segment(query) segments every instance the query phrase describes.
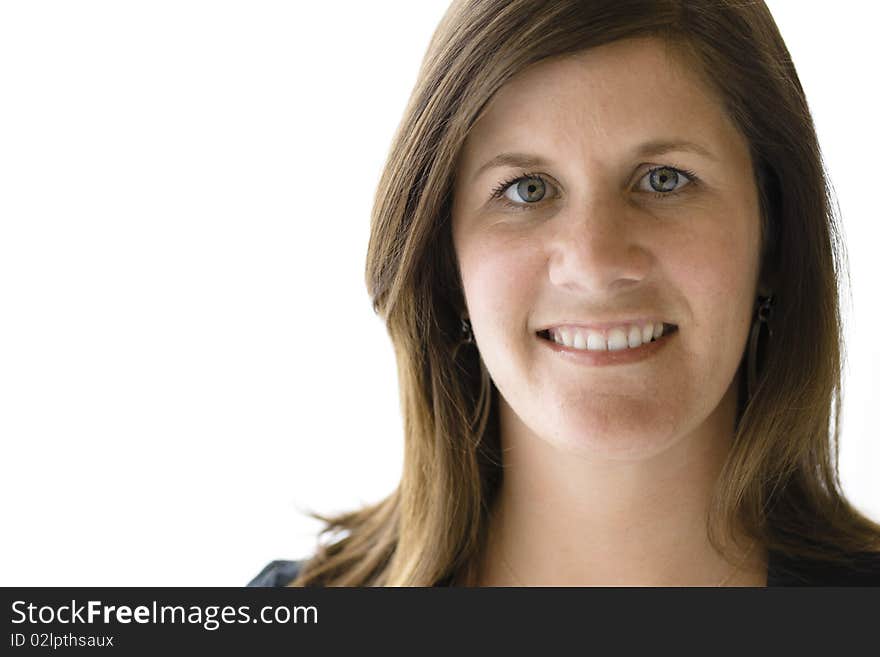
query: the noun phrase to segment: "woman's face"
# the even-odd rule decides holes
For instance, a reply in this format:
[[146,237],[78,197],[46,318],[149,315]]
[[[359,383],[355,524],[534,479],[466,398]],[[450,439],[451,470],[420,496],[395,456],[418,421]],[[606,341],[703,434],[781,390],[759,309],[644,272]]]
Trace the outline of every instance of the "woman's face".
[[[747,142],[728,120],[719,101],[685,61],[654,38],[619,41],[569,57],[543,61],[520,73],[499,90],[469,135],[459,159],[454,186],[453,240],[477,346],[510,416],[536,436],[566,450],[618,459],[647,457],[714,422],[732,434],[733,426],[713,412],[736,401],[735,377],[749,332],[758,276],[760,236],[758,199]],[[628,346],[638,333],[644,339],[647,321],[674,324],[678,330],[637,353]],[[549,327],[573,346],[560,346],[537,333]],[[577,350],[582,341],[604,352]],[[618,361],[604,364],[595,357],[601,353]],[[485,165],[505,152],[516,154]]]

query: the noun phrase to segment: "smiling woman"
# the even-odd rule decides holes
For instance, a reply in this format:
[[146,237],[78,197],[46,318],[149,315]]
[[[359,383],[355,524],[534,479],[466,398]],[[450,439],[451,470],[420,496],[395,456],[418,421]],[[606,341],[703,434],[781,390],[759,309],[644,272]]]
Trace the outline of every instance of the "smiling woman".
[[[485,581],[504,583],[504,563],[508,572],[530,571],[531,581],[613,583],[699,583],[721,578],[728,567],[706,537],[703,515],[731,442],[736,408],[737,370],[744,351],[757,282],[761,241],[760,210],[748,144],[727,117],[721,103],[695,72],[698,64],[657,37],[619,40],[574,55],[543,60],[509,80],[495,95],[465,141],[459,160],[452,213],[452,239],[460,269],[467,308],[481,356],[496,387],[505,478],[495,505],[498,530],[491,526]],[[523,181],[508,190],[522,200],[498,204],[485,188],[496,169],[488,169],[469,186],[472,169],[500,148],[555,155],[546,173],[521,174]],[[741,564],[742,583],[759,583],[767,570],[764,550],[751,550],[749,562]],[[555,547],[574,557],[546,565],[537,557]],[[682,147],[691,135],[699,136],[700,146]],[[538,514],[537,506],[559,508],[556,514]],[[645,147],[665,137],[672,138],[661,148]],[[547,331],[554,341],[534,339]]]
[[304,585],[655,585],[674,586],[880,583],[880,527],[851,506],[842,491],[836,470],[842,343],[837,293],[845,268],[812,120],[788,51],[767,8],[760,2],[664,0],[597,1],[455,0],[432,40],[376,194],[366,271],[368,290],[396,348],[405,432],[404,474],[396,492],[375,506],[324,520],[327,531],[346,534],[301,564],[272,563],[253,583]]

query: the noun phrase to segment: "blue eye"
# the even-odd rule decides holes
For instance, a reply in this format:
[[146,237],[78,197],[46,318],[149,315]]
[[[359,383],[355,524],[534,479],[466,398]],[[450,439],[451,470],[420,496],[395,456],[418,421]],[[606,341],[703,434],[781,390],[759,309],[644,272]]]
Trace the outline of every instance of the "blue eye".
[[[492,190],[491,199],[501,199],[506,207],[516,210],[529,210],[541,203],[547,195],[547,186],[554,186],[544,175],[536,173],[523,173],[511,178],[504,180]],[[640,186],[638,190],[647,192],[659,199],[665,199],[680,194],[685,187],[697,184],[699,179],[693,171],[667,166],[660,166],[649,170],[640,180],[647,180],[650,187],[646,189]],[[511,198],[507,193],[511,189],[522,202]]]
[[[528,206],[538,205],[546,197],[547,186],[551,184],[542,174],[524,173],[502,182],[492,190],[491,199],[501,198],[506,206],[519,210],[532,209]],[[513,189],[519,197],[525,201],[524,203],[518,202],[508,197],[507,193],[508,189]]]
[[[682,188],[694,183],[696,179],[694,172],[667,166],[653,168],[644,175],[641,180],[647,179],[651,189],[643,189],[643,191],[653,192],[655,197],[662,198],[676,195],[680,193]],[[683,179],[686,181],[679,188],[678,184]]]

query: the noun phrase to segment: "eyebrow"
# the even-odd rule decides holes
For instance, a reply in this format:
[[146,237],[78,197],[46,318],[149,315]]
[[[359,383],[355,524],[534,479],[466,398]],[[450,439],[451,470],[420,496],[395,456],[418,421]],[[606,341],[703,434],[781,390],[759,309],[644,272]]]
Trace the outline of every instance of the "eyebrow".
[[[717,158],[709,150],[697,143],[685,140],[677,139],[675,140],[654,140],[642,143],[634,149],[633,157],[656,156],[675,151],[683,151],[696,153],[717,162]],[[478,168],[472,178],[472,182],[476,181],[482,174],[490,169],[507,166],[511,167],[530,168],[550,166],[551,162],[540,156],[521,152],[504,152],[493,157]]]

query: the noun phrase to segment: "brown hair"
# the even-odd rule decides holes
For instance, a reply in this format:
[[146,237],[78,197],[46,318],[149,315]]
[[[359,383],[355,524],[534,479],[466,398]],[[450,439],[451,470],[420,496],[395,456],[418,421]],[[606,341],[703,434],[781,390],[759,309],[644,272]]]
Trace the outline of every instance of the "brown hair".
[[762,1],[722,0],[454,0],[433,35],[414,90],[397,131],[375,196],[366,266],[366,283],[375,311],[384,319],[396,352],[405,442],[403,477],[395,491],[379,504],[333,517],[309,513],[327,523],[320,535],[342,533],[338,540],[324,542],[291,585],[424,586],[446,581],[470,582],[486,539],[488,512],[501,480],[496,391],[476,348],[460,348],[460,317],[466,308],[450,233],[452,182],[459,153],[468,132],[495,92],[512,76],[542,59],[573,53],[621,39],[654,36],[694,62],[706,83],[723,99],[726,111],[749,143],[762,212],[762,276],[770,278],[777,303],[772,320],[773,338],[761,353],[757,387],[750,399],[741,387],[735,437],[713,493],[707,527],[713,546],[727,556],[729,529],[737,524],[768,549],[798,557],[844,562],[849,553],[880,550],[880,527],[851,506],[841,490],[837,468],[843,348],[838,285],[846,272],[845,252],[809,109],[792,60],[768,8]]

